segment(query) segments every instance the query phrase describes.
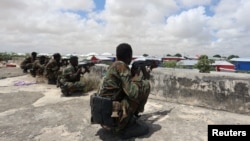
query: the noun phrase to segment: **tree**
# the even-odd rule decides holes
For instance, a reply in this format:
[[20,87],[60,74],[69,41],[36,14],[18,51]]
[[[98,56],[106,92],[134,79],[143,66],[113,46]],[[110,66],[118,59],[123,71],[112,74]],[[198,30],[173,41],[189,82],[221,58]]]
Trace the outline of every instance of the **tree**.
[[148,57],[150,55],[146,54],[143,54],[144,57]]
[[183,56],[179,53],[175,54],[176,57],[181,57]]
[[177,61],[173,60],[169,60],[171,61],[164,61],[162,65],[162,67],[173,68],[175,68],[177,64]]
[[211,69],[211,64],[214,63],[214,60],[208,59],[208,56],[206,55],[201,55],[199,58],[198,62],[195,66],[195,68],[198,68],[199,70],[199,72],[204,73],[210,73],[210,71],[212,68]]
[[6,52],[0,52],[0,61],[5,61],[13,59],[12,58],[10,54]]
[[239,58],[239,56],[235,55],[231,55],[227,57],[227,60],[229,60],[233,58]]
[[220,58],[222,57],[218,54],[217,54],[212,57]]
[[166,56],[173,56],[171,54],[167,54]]

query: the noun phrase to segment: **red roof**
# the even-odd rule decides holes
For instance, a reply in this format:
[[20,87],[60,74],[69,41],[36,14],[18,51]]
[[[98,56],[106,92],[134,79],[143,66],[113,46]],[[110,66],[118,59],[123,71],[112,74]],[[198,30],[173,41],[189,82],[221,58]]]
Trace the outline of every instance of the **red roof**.
[[169,60],[173,60],[178,61],[186,59],[182,57],[173,57],[169,56],[171,57],[163,57],[162,60],[165,61]]

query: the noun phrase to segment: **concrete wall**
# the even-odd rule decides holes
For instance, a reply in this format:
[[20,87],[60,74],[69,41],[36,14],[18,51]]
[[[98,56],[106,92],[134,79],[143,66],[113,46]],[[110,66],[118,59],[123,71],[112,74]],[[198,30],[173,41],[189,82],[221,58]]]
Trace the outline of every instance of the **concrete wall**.
[[152,76],[151,80],[152,88],[151,93],[164,98],[168,101],[197,106],[205,107],[233,112],[238,113],[246,114],[250,115],[250,74],[228,73],[218,72],[204,73],[200,73],[197,71],[191,70],[175,69],[156,69],[152,71]]
[[[250,74],[230,73],[217,72],[205,73],[200,73],[194,70],[174,69],[156,68],[151,73],[151,94],[157,98],[172,102],[191,105],[204,107],[232,112],[246,114],[250,115]],[[94,70],[100,77],[104,75],[107,66],[97,66]]]

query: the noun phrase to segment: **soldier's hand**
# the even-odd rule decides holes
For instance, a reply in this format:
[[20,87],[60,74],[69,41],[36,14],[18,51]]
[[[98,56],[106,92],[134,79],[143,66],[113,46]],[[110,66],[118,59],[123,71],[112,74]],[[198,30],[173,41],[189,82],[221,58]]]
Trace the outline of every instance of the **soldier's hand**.
[[89,73],[90,71],[88,67],[83,68],[85,69],[84,73],[87,73],[85,72]]
[[143,76],[144,78],[143,73],[140,72],[142,71],[138,70],[137,73],[134,74],[134,76],[132,76],[132,81],[139,81],[143,80]]
[[150,71],[149,70],[151,69],[149,69],[145,67],[145,68],[142,69],[142,71],[144,79],[149,80],[150,78]]

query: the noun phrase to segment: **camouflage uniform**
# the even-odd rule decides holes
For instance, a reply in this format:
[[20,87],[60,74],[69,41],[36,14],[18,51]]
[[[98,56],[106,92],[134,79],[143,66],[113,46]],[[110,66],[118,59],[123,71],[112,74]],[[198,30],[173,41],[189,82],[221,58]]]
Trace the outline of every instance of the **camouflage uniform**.
[[116,61],[109,67],[105,77],[104,78],[98,94],[103,97],[109,97],[113,100],[118,101],[120,102],[122,107],[123,107],[123,111],[125,110],[122,115],[123,116],[119,116],[118,125],[118,127],[115,127],[115,131],[119,132],[121,130],[128,124],[130,118],[135,114],[144,111],[144,105],[146,104],[150,90],[150,84],[148,80],[143,80],[140,78],[132,78],[130,68],[124,62],[120,61]]
[[66,91],[68,92],[67,94],[71,94],[70,93],[75,91],[78,90],[83,90],[84,86],[85,86],[83,82],[80,81],[80,77],[81,77],[80,75],[76,75],[76,73],[78,69],[78,68],[73,66],[70,64],[63,70],[60,80],[61,86],[60,86],[63,93],[65,94],[64,92]]
[[57,79],[61,74],[62,72],[60,70],[60,62],[58,62],[54,59],[52,59],[54,58],[50,59],[45,68],[46,72],[46,74],[45,74],[48,79],[48,82],[55,84],[56,84],[57,80]]
[[31,56],[26,58],[21,62],[20,66],[22,70],[23,69],[24,72],[28,72],[26,71],[32,69],[33,65],[34,61],[35,63],[35,58],[34,60]]
[[33,64],[32,71],[33,69],[33,74],[32,74],[35,78],[36,75],[41,76],[44,74],[45,66],[45,60],[41,61],[43,60],[36,60]]

